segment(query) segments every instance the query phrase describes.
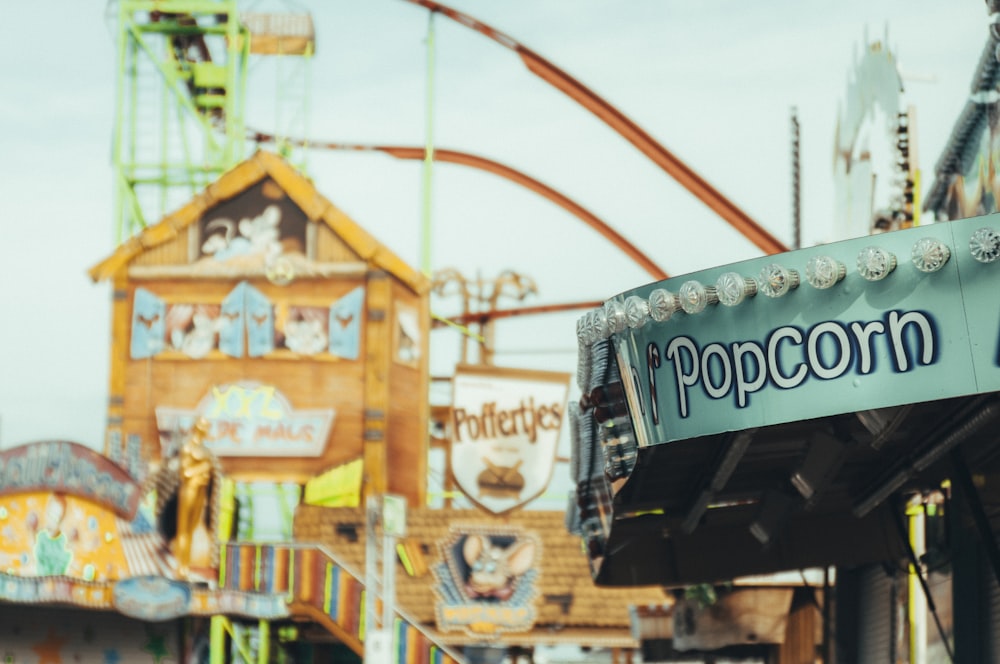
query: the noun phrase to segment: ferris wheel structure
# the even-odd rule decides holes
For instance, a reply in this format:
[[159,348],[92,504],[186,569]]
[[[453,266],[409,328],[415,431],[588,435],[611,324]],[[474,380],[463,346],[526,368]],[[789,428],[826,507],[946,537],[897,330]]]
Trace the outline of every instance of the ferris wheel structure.
[[312,19],[308,13],[239,12],[237,0],[109,0],[105,16],[113,26],[118,54],[114,129],[112,150],[115,196],[114,211],[118,242],[126,239],[190,199],[243,159],[246,152],[247,88],[250,69],[258,70],[275,70],[273,105],[264,114],[279,136],[279,148],[286,157],[292,157],[295,148],[280,137],[304,133],[307,112],[309,63],[316,47]]
[[[282,156],[304,171],[309,149],[343,149],[344,145],[310,140],[308,128],[310,64],[316,48],[312,15],[297,8],[272,12],[240,11],[237,0],[109,0],[106,15],[114,24],[118,50],[118,73],[112,153],[115,191],[114,213],[119,243],[191,199],[242,160],[253,143],[272,142]],[[515,52],[530,71],[598,117],[760,249],[769,254],[787,249],[782,243],[611,104],[545,58],[495,28],[432,0],[405,0],[450,19]],[[431,158],[491,172],[527,188],[572,212],[656,278],[667,274],[613,228],[568,198],[514,168],[453,150],[435,150]],[[376,150],[400,158],[419,159],[427,148],[373,146]],[[263,90],[267,69],[272,73],[272,93]],[[252,125],[272,128],[267,133],[247,129]],[[246,94],[252,72],[254,97]]]

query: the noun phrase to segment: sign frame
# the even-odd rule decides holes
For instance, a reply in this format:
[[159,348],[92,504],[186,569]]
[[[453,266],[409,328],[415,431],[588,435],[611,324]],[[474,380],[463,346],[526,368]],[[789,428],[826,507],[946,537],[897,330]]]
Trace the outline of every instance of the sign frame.
[[[567,404],[571,377],[570,373],[479,365],[456,365],[450,419],[451,436],[448,473],[454,483],[472,503],[481,509],[496,515],[502,515],[521,507],[542,495],[550,483],[554,472],[561,432],[567,421]],[[471,445],[489,445],[493,458],[477,456]],[[537,450],[532,459],[527,457],[526,450]],[[530,467],[531,474],[521,475],[523,467]],[[495,400],[479,402],[481,395]],[[517,397],[527,391],[529,396]],[[501,446],[502,437],[508,438]]]
[[[608,305],[625,307],[629,297],[647,299],[655,288],[677,293],[685,282],[696,281],[710,287],[727,271],[752,278],[773,262],[798,272],[801,284],[783,296],[771,298],[761,293],[734,306],[710,305],[699,313],[674,312],[668,320],[625,328],[610,336],[641,447],[709,435],[821,417],[1000,390],[1000,311],[995,295],[1000,279],[1000,262],[979,263],[970,252],[971,236],[982,228],[1000,234],[1000,214],[868,236],[717,267],[639,287],[610,299]],[[873,246],[894,254],[897,265],[883,280],[866,281],[855,266],[859,252]],[[845,277],[828,289],[815,288],[806,282],[806,267],[811,257],[830,256],[845,265]],[[937,272],[921,272],[911,262],[912,247],[927,237],[946,246],[951,256]]]

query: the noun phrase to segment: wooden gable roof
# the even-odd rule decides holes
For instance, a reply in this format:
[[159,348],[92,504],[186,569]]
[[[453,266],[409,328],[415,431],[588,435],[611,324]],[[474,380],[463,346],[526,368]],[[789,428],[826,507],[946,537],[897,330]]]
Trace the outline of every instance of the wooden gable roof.
[[385,271],[419,294],[428,293],[430,286],[430,279],[409,265],[368,233],[357,223],[318,192],[312,182],[276,154],[261,150],[223,175],[185,205],[121,244],[113,254],[90,269],[89,274],[94,281],[109,279],[127,267],[137,256],[176,238],[180,232],[195,223],[211,208],[244,192],[266,177],[270,177],[301,210],[310,221],[325,224],[356,254],[371,267]]

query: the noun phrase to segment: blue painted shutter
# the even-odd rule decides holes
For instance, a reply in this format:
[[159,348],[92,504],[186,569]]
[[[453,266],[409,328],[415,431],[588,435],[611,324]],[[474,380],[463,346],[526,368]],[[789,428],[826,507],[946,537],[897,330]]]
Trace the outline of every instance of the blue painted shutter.
[[329,331],[329,352],[346,359],[357,360],[359,355],[361,328],[361,319],[365,293],[364,287],[359,286],[334,303],[330,308]]
[[151,292],[141,288],[137,288],[133,298],[132,330],[130,348],[131,359],[137,359],[148,358],[163,350],[164,343],[166,306],[162,300]]
[[245,305],[245,291],[248,286],[247,282],[241,282],[226,296],[222,303],[221,310],[222,326],[219,332],[219,349],[224,353],[232,357],[242,357],[244,353]]
[[274,351],[274,316],[273,307],[268,298],[253,287],[249,283],[245,283],[244,289],[245,297],[245,308],[248,348],[248,356],[253,357],[259,357]]

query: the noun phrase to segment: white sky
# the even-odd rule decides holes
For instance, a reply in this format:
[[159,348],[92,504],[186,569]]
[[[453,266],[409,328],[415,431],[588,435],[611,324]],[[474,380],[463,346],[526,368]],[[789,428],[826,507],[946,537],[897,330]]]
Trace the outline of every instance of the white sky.
[[[917,147],[926,182],[962,105],[987,34],[987,11],[980,0],[871,0],[739,2],[735,0],[504,0],[452,0],[451,5],[491,24],[547,58],[611,102],[779,238],[791,241],[789,108],[797,105],[802,129],[804,244],[829,238],[833,204],[832,169],[835,120],[852,62],[867,29],[874,40],[889,26],[889,42],[903,69],[907,100],[918,108]],[[0,447],[57,437],[100,447],[104,428],[110,334],[109,285],[91,283],[85,270],[113,251],[111,144],[116,75],[114,44],[101,0],[22,4],[0,40],[0,61],[5,63],[0,96],[0,318]],[[760,255],[757,250],[610,129],[524,68],[514,53],[440,16],[436,20],[436,145],[480,154],[521,169],[573,198],[610,223],[674,275]],[[594,232],[552,204],[491,175],[448,165],[435,167],[433,264],[489,278],[508,268],[535,278],[541,293],[524,304],[604,299],[650,280],[644,272]],[[317,0],[301,5],[248,3],[252,9],[307,6],[315,15],[318,49],[312,72],[312,137],[331,141],[423,145],[427,12],[400,0]],[[421,166],[374,154],[313,154],[309,164],[319,190],[405,259],[418,265]],[[504,322],[498,327],[498,364],[575,371],[575,313]],[[443,373],[456,359],[457,341],[452,332],[434,332],[434,371]],[[251,77],[249,96],[270,86]],[[451,314],[457,303],[442,302],[434,309]]]

